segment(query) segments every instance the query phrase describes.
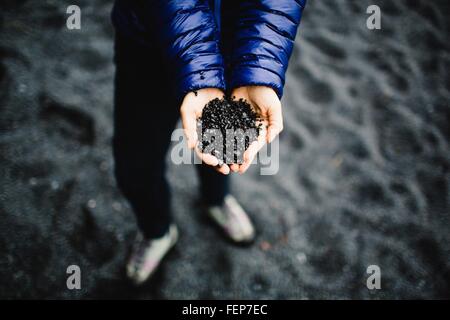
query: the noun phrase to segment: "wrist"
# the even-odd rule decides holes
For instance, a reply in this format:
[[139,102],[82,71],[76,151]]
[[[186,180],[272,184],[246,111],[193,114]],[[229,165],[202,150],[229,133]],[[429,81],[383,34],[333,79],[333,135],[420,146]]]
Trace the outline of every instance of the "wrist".
[[221,97],[224,95],[224,91],[222,89],[218,88],[210,87],[205,87],[207,88],[202,88],[195,90],[190,91],[184,96],[187,97]]
[[276,90],[273,88],[269,86],[261,85],[251,85],[247,86],[244,86],[238,87],[232,90],[232,96],[234,96],[238,99],[244,97],[250,97],[253,95],[269,94],[276,94]]

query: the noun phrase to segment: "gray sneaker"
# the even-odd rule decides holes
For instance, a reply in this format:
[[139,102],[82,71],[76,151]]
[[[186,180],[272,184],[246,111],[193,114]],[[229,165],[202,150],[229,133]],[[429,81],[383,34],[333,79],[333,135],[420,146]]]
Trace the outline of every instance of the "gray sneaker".
[[144,239],[140,233],[135,242],[130,259],[127,265],[127,275],[134,283],[138,285],[143,283],[154,273],[164,257],[177,241],[178,237],[178,231],[176,225],[171,225],[167,233],[160,238],[154,239]]
[[229,239],[238,244],[247,244],[252,242],[255,237],[255,230],[247,214],[234,197],[230,195],[226,195],[223,206],[215,206],[207,207],[206,211],[208,215],[224,232]]

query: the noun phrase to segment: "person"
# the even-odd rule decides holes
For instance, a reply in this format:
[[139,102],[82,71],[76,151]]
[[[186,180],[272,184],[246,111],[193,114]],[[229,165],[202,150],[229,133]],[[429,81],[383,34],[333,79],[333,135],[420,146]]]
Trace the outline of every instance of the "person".
[[[271,142],[283,129],[281,103],[286,70],[306,0],[229,0],[225,1],[187,0],[116,0],[112,13],[112,20],[116,30],[114,59],[116,67],[113,151],[115,164],[115,174],[118,186],[131,205],[140,231],[127,266],[127,274],[136,284],[141,284],[152,275],[165,255],[178,239],[178,230],[171,220],[169,187],[165,177],[166,166],[165,159],[173,129],[180,115],[189,148],[196,149],[204,164],[197,166],[201,187],[201,195],[206,214],[222,229],[229,239],[236,243],[250,243],[255,235],[254,228],[247,214],[230,192],[229,172],[245,173],[262,144]],[[196,121],[206,103],[215,98],[222,98],[226,94],[247,100],[267,123],[267,128],[256,143],[245,152],[243,164],[222,164],[213,156],[199,153],[197,147]]]

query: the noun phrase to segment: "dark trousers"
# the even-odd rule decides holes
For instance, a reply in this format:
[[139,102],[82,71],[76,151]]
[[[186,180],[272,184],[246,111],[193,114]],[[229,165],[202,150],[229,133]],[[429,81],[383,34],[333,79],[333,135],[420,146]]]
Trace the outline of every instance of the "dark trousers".
[[[170,191],[166,178],[166,156],[170,143],[170,138],[179,116],[180,101],[176,99],[173,91],[172,81],[167,67],[164,63],[159,50],[142,46],[117,34],[115,46],[115,61],[116,67],[115,90],[114,128],[113,147],[115,166],[115,175],[119,188],[130,203],[136,216],[139,228],[147,238],[154,238],[162,236],[167,230],[172,218],[170,210]],[[229,181],[227,177],[204,165],[196,165],[200,180],[202,200],[208,205],[220,205],[229,189]]]

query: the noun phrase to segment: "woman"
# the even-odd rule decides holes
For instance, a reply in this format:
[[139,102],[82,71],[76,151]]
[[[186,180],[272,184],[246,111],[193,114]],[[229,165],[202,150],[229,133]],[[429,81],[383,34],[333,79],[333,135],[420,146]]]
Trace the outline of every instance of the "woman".
[[116,0],[112,15],[113,22],[116,29],[115,58],[116,67],[114,155],[117,182],[124,195],[131,204],[136,216],[140,232],[127,268],[128,276],[138,284],[148,279],[168,251],[176,243],[178,232],[171,219],[169,190],[165,176],[165,158],[171,134],[180,114],[190,149],[197,145],[196,120],[207,102],[217,97],[221,98],[225,93],[249,101],[269,123],[265,134],[256,146],[247,150],[242,164],[218,165],[218,159],[210,155],[201,155],[204,165],[197,166],[201,184],[201,194],[208,216],[220,226],[231,240],[237,243],[250,243],[254,237],[254,229],[246,213],[229,192],[229,171],[245,173],[264,141],[270,143],[282,129],[281,99],[288,62],[306,0],[229,0],[225,1],[187,0],[182,1],[154,0]]

